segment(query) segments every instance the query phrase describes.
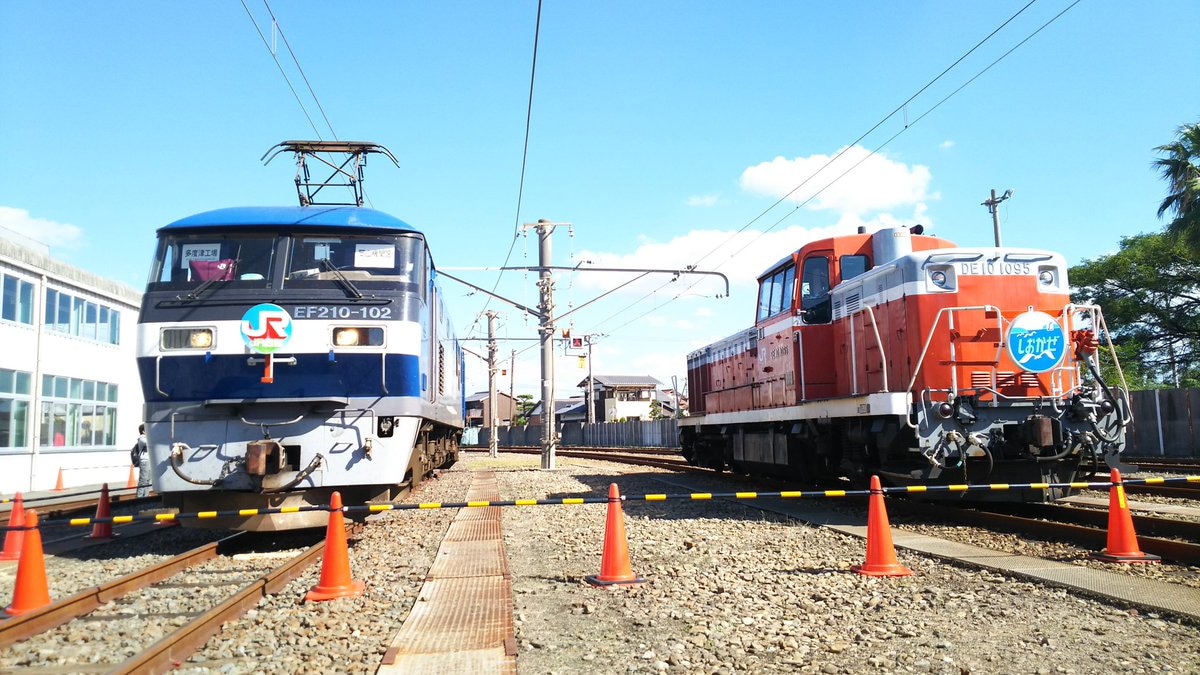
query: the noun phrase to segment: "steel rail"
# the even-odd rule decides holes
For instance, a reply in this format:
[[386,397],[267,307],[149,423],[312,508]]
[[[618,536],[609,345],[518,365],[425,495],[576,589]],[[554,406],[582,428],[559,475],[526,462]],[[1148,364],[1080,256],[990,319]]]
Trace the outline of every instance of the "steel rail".
[[149,586],[188,568],[217,557],[222,549],[246,533],[237,533],[223,539],[198,547],[158,564],[129,574],[111,582],[85,590],[35,611],[5,620],[0,625],[0,647],[6,647],[16,642],[53,629],[72,620],[82,617],[114,599]]
[[268,573],[255,580],[218,605],[154,643],[141,652],[118,665],[109,672],[124,673],[165,672],[182,665],[185,660],[205,645],[221,628],[224,623],[238,618],[258,605],[262,599],[280,591],[291,581],[299,576],[324,553],[325,544],[323,540]]
[[[1000,527],[1027,535],[1035,535],[1054,540],[1065,539],[1092,547],[1098,551],[1107,543],[1107,533],[1104,528],[980,510],[962,509],[947,509],[928,504],[906,503],[902,509],[905,514],[921,512],[954,522],[991,528]],[[1135,535],[1142,552],[1160,556],[1165,560],[1190,565],[1200,564],[1200,544],[1164,538]],[[1096,511],[1100,515],[1107,519],[1107,513]],[[1135,515],[1134,520],[1149,517]],[[1169,521],[1156,517],[1155,521]]]

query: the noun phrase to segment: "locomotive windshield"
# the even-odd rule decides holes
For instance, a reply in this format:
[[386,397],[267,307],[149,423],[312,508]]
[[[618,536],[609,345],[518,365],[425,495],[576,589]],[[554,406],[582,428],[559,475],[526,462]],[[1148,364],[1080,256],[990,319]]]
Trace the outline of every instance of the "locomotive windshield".
[[272,233],[225,234],[199,233],[168,236],[160,239],[147,290],[178,290],[191,288],[205,282],[245,282],[247,286],[265,287],[269,283],[276,249],[276,235]]
[[341,236],[310,235],[292,237],[285,277],[287,286],[298,280],[321,280],[336,279],[339,275],[352,280],[381,281],[404,283],[419,283],[423,245],[421,238],[401,235]]
[[165,235],[160,239],[148,286],[148,291],[173,291],[193,289],[218,282],[237,288],[314,288],[349,282],[356,285],[384,282],[393,287],[412,285],[411,291],[419,292],[427,278],[424,240],[417,234],[285,234],[277,232],[198,232]]

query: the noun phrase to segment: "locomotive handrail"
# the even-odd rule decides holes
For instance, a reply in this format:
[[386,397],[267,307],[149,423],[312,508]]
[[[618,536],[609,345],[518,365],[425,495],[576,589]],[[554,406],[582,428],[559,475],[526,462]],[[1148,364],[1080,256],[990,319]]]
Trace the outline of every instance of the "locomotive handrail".
[[941,308],[935,317],[934,323],[930,330],[919,358],[913,370],[913,374],[906,391],[911,392],[933,339],[934,333],[940,322],[943,314],[959,311],[994,311],[997,316],[997,324],[998,334],[1003,335],[1002,314],[997,307],[990,305],[983,305],[979,306],[951,307]]
[[264,428],[275,426],[281,426],[293,424],[303,420],[306,415],[302,414],[292,419],[283,421],[261,422],[252,422],[241,416],[238,417],[243,423],[249,426],[256,426]]
[[[1124,410],[1120,411],[1122,427],[1126,426],[1132,422],[1131,412],[1132,408],[1128,395],[1128,386],[1113,343],[1110,332],[1104,319],[1100,305],[1068,303],[1064,307],[1062,315],[1064,324],[1071,311],[1076,310],[1092,313],[1094,327],[1097,334],[1103,333],[1107,349],[1120,379],[1120,384],[1117,388],[1125,402]],[[1096,373],[1100,372],[1098,360],[1095,365]],[[1091,357],[1084,357],[1089,359],[1089,366]]]
[[157,356],[155,363],[155,388],[157,393],[164,397],[169,396],[168,393],[162,390],[160,385],[161,375],[160,365],[164,355],[161,354]]
[[[883,366],[881,370],[883,376],[882,391],[889,391],[887,362],[885,351],[878,328],[878,324],[871,305],[863,305],[856,313],[867,312],[871,318],[872,329],[883,360]],[[852,344],[851,349],[851,355],[855,362],[852,366],[852,371],[854,375],[853,387],[854,391],[852,393],[856,394],[860,393],[858,389],[858,373],[854,357],[855,353]]]

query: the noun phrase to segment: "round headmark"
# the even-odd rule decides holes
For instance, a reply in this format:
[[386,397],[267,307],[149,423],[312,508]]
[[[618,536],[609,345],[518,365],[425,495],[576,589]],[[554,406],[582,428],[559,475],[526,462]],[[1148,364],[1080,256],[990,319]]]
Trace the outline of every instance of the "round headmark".
[[1055,368],[1062,360],[1066,352],[1067,342],[1063,329],[1053,317],[1045,313],[1037,311],[1028,311],[1014,318],[1008,330],[1007,341],[1008,353],[1018,367],[1028,372],[1043,373]]
[[290,340],[292,332],[292,319],[285,309],[274,304],[264,303],[250,308],[243,316],[240,323],[240,331],[244,342],[253,352],[264,354],[272,353],[284,347]]

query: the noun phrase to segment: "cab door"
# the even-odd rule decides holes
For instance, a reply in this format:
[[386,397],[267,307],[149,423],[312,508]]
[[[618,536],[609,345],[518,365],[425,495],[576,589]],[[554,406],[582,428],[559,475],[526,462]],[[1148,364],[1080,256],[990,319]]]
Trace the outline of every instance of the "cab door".
[[799,308],[798,314],[800,321],[795,333],[797,368],[797,400],[808,400],[834,397],[836,390],[836,364],[830,292],[833,268],[833,250],[816,250],[807,252],[801,264]]

